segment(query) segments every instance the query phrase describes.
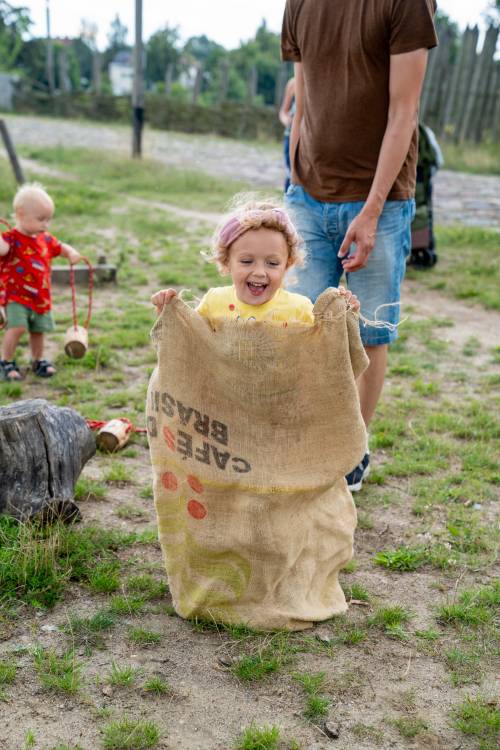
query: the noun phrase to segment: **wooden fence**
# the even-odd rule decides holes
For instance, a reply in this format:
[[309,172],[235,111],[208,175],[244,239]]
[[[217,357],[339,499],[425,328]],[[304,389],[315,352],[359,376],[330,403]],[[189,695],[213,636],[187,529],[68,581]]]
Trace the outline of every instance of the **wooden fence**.
[[447,27],[440,31],[438,26],[439,46],[430,52],[426,76],[421,100],[420,115],[422,120],[433,128],[439,137],[459,143],[466,141],[478,142],[489,141],[500,142],[500,60],[494,60],[499,34],[499,27],[491,26],[487,29],[481,50],[478,50],[479,31],[476,27],[466,29],[458,41]]

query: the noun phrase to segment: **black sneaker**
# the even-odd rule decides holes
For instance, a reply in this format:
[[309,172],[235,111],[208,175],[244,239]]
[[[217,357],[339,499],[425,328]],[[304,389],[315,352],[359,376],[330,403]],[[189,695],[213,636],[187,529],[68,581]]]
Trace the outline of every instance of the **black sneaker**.
[[347,482],[348,489],[352,492],[356,492],[362,489],[363,480],[369,475],[370,466],[369,468],[370,454],[367,452],[360,463],[345,477]]

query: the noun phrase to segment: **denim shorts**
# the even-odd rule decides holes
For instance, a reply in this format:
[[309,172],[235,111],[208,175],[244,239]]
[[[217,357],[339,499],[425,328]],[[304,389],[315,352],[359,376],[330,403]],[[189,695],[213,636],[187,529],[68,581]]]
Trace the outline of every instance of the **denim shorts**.
[[[393,328],[400,320],[400,286],[405,274],[406,260],[411,250],[411,224],[415,208],[414,199],[387,201],[378,222],[375,246],[364,269],[346,274],[346,286],[359,298],[362,316],[370,321],[377,320],[389,323],[390,327],[379,327],[367,325],[360,321],[360,332],[363,343],[368,346],[388,344],[397,338],[397,329]],[[337,287],[343,274],[341,260],[337,255],[349,225],[363,207],[364,201],[336,203],[318,201],[312,197],[299,185],[291,184],[285,196],[285,206],[306,247],[306,267],[293,270],[289,288],[308,297],[313,301],[328,287]],[[380,307],[390,303],[391,307]]]

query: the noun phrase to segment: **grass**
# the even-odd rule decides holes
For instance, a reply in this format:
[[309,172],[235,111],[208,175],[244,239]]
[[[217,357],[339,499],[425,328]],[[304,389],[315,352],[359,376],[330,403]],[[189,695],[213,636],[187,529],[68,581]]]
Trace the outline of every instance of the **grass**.
[[400,717],[392,722],[402,736],[408,739],[414,738],[428,728],[426,722],[417,716]]
[[454,603],[442,605],[438,608],[437,618],[440,623],[447,625],[465,625],[474,627],[482,625],[493,625],[495,615],[500,608],[500,582],[496,581],[493,585],[462,592]]
[[59,656],[54,649],[45,649],[41,647],[36,647],[34,651],[34,662],[41,684],[48,689],[70,694],[75,693],[80,689],[81,683],[81,665],[77,660],[72,650],[66,652]]
[[455,708],[453,713],[455,726],[464,734],[477,740],[479,750],[497,750],[500,738],[500,710],[495,700],[490,701],[482,696],[478,696],[474,697],[468,696],[462,703]]
[[280,661],[278,657],[274,655],[258,654],[251,654],[243,656],[232,666],[231,670],[237,678],[245,682],[249,682],[258,681],[275,672],[280,668]]
[[445,162],[445,168],[450,170],[480,174],[500,174],[500,148],[498,143],[489,142],[478,144],[471,143],[457,144],[443,140],[441,145]]
[[133,544],[141,538],[135,535],[91,526],[80,529],[59,524],[43,528],[34,523],[19,523],[5,517],[0,519],[0,589],[3,595],[3,602],[20,600],[34,607],[52,607],[63,595],[66,587],[70,581],[82,582],[99,590],[108,586],[105,582],[106,572],[118,570],[114,552],[121,547]]
[[96,480],[91,479],[84,477],[82,477],[76,482],[74,496],[75,502],[94,501],[104,500],[106,498],[107,488],[105,484]]
[[411,618],[411,613],[403,607],[399,605],[378,608],[372,616],[367,621],[369,625],[380,628],[386,635],[397,638],[406,638],[407,634],[403,627]]
[[107,750],[143,750],[156,747],[160,741],[161,737],[160,729],[152,722],[144,720],[136,720],[126,716],[118,720],[111,722],[103,729],[103,747]]
[[145,681],[142,689],[146,692],[156,696],[165,695],[171,694],[173,692],[172,688],[167,681],[162,678],[158,676],[152,676]]
[[[500,299],[498,294],[499,274],[499,252],[498,233],[492,229],[457,225],[449,227],[436,227],[436,241],[440,260],[428,275],[414,270],[409,271],[408,276],[413,279],[418,278],[420,282],[429,288],[467,302],[478,303],[487,309],[500,310]],[[459,255],[460,263],[455,262]]]
[[163,638],[162,634],[139,627],[130,627],[128,633],[128,637],[131,642],[144,647],[159,644]]
[[82,645],[89,648],[103,645],[103,633],[113,628],[117,620],[117,615],[106,609],[98,610],[94,615],[87,617],[82,617],[74,613],[69,615],[68,620],[68,624],[64,627],[64,631],[71,637],[75,645]]
[[279,750],[280,731],[278,727],[274,726],[258,726],[253,723],[244,729],[242,734],[235,746],[236,750]]
[[0,701],[7,701],[7,696],[4,687],[13,683],[16,677],[17,669],[17,665],[12,660],[0,659]]
[[307,697],[307,701],[304,711],[304,717],[313,723],[317,723],[320,719],[325,717],[328,713],[331,703],[327,696],[321,693],[322,689],[324,688],[326,676],[324,672],[314,673],[315,674],[304,673],[302,674],[298,673],[293,675],[295,680],[301,685]]
[[131,665],[120,665],[113,661],[106,681],[111,685],[117,687],[131,687],[140,673],[140,668],[134,667]]
[[425,564],[426,560],[425,551],[419,548],[412,549],[401,545],[398,549],[390,551],[380,551],[374,556],[374,560],[377,564],[394,571],[403,572],[413,571]]

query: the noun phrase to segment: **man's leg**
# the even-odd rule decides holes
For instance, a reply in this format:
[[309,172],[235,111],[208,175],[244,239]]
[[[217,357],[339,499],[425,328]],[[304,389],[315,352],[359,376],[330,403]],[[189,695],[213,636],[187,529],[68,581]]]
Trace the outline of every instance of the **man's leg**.
[[375,412],[377,404],[383,388],[387,363],[388,349],[388,345],[381,345],[377,346],[366,346],[365,349],[370,361],[368,368],[362,374],[358,380],[358,390],[360,398],[361,412],[367,429]]
[[[388,358],[388,346],[397,336],[397,327],[400,317],[400,286],[404,277],[406,261],[411,245],[410,225],[413,212],[413,201],[388,201],[379,220],[375,246],[364,269],[348,275],[348,286],[359,298],[361,305],[361,315],[367,319],[366,323],[362,320],[360,326],[361,338],[370,361],[368,368],[358,379],[358,387],[362,415],[367,428],[373,418],[383,388]],[[363,480],[369,472],[369,455],[368,450],[361,462],[348,476],[348,484],[353,492],[361,489]],[[351,221],[358,210],[358,205],[346,206],[346,222]]]
[[305,191],[301,186],[292,184],[285,197],[285,205],[294,225],[305,244],[306,252],[306,264],[304,268],[293,268],[287,287],[290,291],[305,295],[314,303],[319,295],[330,286],[337,286],[343,270],[337,255],[340,243],[335,241],[335,234],[329,231],[328,222],[325,215],[331,205],[335,210],[335,204],[325,204],[316,200]]

